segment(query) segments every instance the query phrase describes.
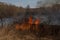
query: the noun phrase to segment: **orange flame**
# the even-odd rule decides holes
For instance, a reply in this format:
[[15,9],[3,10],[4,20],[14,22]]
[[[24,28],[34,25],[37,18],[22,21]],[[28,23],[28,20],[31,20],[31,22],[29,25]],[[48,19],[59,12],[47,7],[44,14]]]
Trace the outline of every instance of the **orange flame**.
[[19,24],[16,24],[16,28],[15,26],[16,30],[19,30]]
[[32,16],[30,16],[29,20],[29,24],[32,24]]
[[32,28],[33,20],[32,21],[32,16],[29,17],[29,23],[28,21],[29,27],[30,28]]
[[39,18],[38,20],[37,18],[34,23],[35,25],[35,30],[38,31],[39,31],[38,27],[40,26],[38,26],[40,22]]
[[33,31],[34,30],[38,31],[39,29],[38,30],[38,26],[40,22],[39,18],[38,20],[37,18],[34,22],[35,26],[33,28],[32,24],[33,25],[32,15],[31,17],[30,15],[29,20],[28,22],[27,20],[28,24],[24,23],[22,25],[16,24],[16,30],[26,31],[24,30],[29,31],[30,31],[30,27],[32,30]]
[[37,18],[34,23],[36,24],[34,25],[38,25],[40,22],[39,18],[38,20]]
[[16,28],[15,26],[16,30],[26,31],[24,30],[27,30],[27,32],[30,28],[28,24],[21,24],[23,25],[16,24]]

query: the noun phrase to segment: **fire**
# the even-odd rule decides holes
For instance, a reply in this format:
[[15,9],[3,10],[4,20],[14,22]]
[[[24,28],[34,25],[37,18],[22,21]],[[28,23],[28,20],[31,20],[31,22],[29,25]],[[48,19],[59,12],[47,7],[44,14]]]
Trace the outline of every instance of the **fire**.
[[19,24],[16,24],[16,28],[15,26],[16,30],[19,30]]
[[33,24],[32,17],[31,15],[29,19],[29,24]]
[[29,19],[28,23],[29,25],[29,29],[30,27],[29,32],[31,30],[33,22],[32,16],[30,16]]
[[28,24],[23,24],[21,25],[20,26],[20,30],[24,31],[28,31],[30,29]]
[[[37,18],[33,23],[32,15],[31,17],[30,15],[29,20],[28,22],[27,20],[28,24],[26,23],[20,24],[22,25],[16,24],[16,30],[28,31],[30,31],[31,28],[33,32],[33,30],[39,31],[38,30],[38,26],[40,22],[39,18],[38,20]],[[34,22],[35,26],[32,26]]]
[[34,23],[37,25],[40,23],[39,19],[36,19]]
[[40,20],[38,19],[36,19],[34,23],[35,25],[36,31],[39,31],[38,27],[39,27]]
[[30,29],[29,24],[21,24],[23,25],[16,24],[16,28],[15,26],[16,30],[26,31],[25,30],[29,31],[28,30]]

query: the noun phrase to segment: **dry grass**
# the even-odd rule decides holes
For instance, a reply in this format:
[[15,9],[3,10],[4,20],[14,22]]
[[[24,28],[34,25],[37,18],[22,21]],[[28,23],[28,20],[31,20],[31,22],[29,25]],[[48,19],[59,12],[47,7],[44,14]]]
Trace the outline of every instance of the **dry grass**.
[[21,32],[14,29],[14,27],[10,26],[12,27],[5,28],[5,27],[2,29],[0,29],[0,40],[53,40],[53,37],[38,37],[32,33],[25,32]]

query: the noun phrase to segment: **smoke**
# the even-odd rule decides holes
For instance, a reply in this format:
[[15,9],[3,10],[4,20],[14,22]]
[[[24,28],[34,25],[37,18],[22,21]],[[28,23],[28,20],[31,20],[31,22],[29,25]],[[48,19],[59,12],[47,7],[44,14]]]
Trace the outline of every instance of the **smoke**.
[[38,8],[39,7],[44,6],[50,6],[54,4],[60,4],[60,0],[39,0],[37,3]]

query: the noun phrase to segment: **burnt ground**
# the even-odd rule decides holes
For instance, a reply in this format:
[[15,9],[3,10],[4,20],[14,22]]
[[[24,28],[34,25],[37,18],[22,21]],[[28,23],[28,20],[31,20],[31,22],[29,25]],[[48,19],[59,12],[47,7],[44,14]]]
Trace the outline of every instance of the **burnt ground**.
[[[56,26],[53,26],[55,30],[56,29],[55,31],[56,31],[57,30],[57,34],[56,32],[55,33],[53,32],[52,34],[51,31],[49,29],[51,28],[47,29],[46,28],[45,32],[42,31],[37,34],[33,32],[26,32],[28,31],[23,32],[19,30],[15,30],[14,26],[9,26],[11,27],[6,27],[0,28],[0,40],[60,40],[60,31],[58,30],[56,28],[55,27]],[[58,26],[57,25],[57,27],[58,27]],[[47,33],[46,31],[47,30]],[[52,30],[53,30],[53,29],[52,29]]]

